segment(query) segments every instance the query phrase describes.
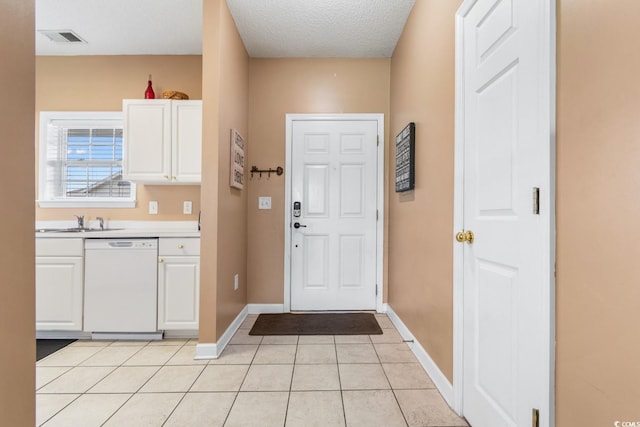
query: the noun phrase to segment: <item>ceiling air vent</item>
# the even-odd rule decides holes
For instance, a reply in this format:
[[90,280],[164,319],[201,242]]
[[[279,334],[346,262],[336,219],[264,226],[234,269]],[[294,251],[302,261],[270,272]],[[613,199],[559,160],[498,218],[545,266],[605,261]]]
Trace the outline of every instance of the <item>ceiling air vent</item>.
[[59,43],[86,43],[86,41],[79,37],[76,33],[71,30],[39,30],[38,32],[44,35],[54,42]]

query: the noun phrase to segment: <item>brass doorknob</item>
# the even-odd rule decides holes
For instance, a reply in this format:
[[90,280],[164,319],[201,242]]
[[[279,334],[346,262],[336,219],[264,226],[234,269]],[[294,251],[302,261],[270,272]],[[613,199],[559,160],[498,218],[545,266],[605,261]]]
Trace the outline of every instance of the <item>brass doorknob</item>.
[[464,231],[458,232],[456,235],[456,240],[459,242],[464,242],[473,243],[474,239],[474,233],[469,230],[465,232]]

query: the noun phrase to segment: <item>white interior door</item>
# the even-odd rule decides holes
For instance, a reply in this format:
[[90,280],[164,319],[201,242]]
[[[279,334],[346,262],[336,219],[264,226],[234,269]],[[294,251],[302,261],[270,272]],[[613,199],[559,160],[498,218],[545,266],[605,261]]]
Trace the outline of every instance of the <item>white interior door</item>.
[[464,230],[474,232],[474,240],[463,242],[463,413],[472,426],[532,426],[533,411],[544,406],[550,391],[544,387],[549,375],[550,356],[548,350],[549,331],[548,304],[543,298],[551,284],[544,268],[550,257],[548,222],[550,206],[540,206],[541,211],[535,212],[534,199],[535,189],[548,196],[550,189],[550,110],[547,85],[550,70],[543,67],[548,63],[549,47],[543,45],[548,38],[543,2],[526,0],[477,0],[462,19],[462,64],[464,156],[463,213]]
[[[374,120],[295,120],[292,125],[291,174],[291,304],[291,310],[370,310],[376,308],[376,238],[377,150],[378,122]],[[299,203],[299,213],[293,210],[295,203]]]

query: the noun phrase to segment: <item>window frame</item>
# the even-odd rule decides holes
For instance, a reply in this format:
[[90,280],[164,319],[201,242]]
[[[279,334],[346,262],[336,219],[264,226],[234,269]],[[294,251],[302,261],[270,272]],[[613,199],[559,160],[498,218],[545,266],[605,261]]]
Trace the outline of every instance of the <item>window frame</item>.
[[130,196],[126,198],[103,197],[85,198],[55,198],[47,192],[47,173],[46,169],[47,161],[48,125],[52,120],[60,120],[96,122],[114,122],[118,125],[124,125],[124,117],[122,112],[105,111],[101,112],[57,111],[40,111],[39,133],[38,179],[38,205],[42,208],[136,208],[136,183],[130,181]]

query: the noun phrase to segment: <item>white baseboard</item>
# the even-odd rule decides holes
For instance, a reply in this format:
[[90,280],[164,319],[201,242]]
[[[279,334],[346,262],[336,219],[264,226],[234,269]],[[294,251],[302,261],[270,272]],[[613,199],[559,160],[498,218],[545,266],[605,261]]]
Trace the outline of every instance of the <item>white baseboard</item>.
[[221,355],[225,348],[248,314],[248,308],[246,305],[241,311],[216,343],[198,343],[196,346],[196,353],[195,360],[216,359]]
[[376,312],[380,313],[388,313],[389,307],[390,306],[386,303],[383,303],[380,308],[381,309]]
[[196,346],[196,353],[194,359],[197,360],[201,360],[218,359],[218,354],[217,347],[216,343],[211,344],[205,343],[198,343]]
[[387,313],[390,319],[404,340],[413,340],[413,343],[408,343],[412,351],[416,356],[419,362],[430,377],[438,390],[450,407],[454,407],[454,397],[453,386],[431,358],[427,352],[417,340],[395,312],[390,305],[387,305]]
[[284,313],[284,304],[248,304],[248,314]]

